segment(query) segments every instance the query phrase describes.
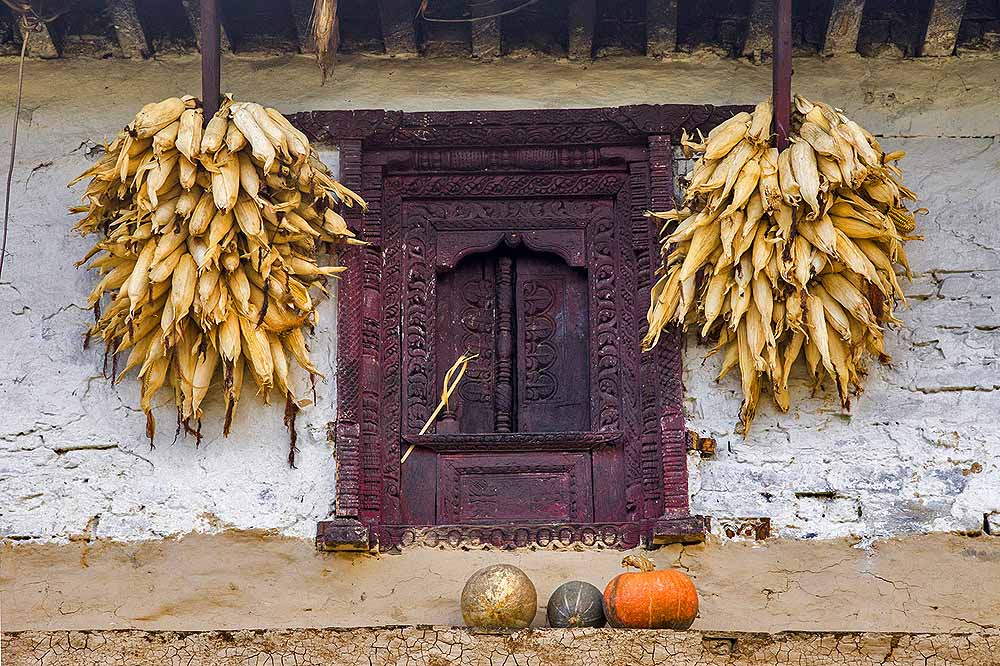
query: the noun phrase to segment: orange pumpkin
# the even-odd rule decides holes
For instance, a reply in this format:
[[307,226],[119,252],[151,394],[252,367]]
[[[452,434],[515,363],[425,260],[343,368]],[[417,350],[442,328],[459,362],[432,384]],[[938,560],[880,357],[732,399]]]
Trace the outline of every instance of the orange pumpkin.
[[621,563],[623,567],[638,567],[640,572],[628,572],[617,575],[607,586],[603,596],[604,611],[610,626],[619,628],[687,630],[698,614],[698,594],[692,581],[687,575],[675,570],[656,570],[652,562],[643,556],[626,556]]

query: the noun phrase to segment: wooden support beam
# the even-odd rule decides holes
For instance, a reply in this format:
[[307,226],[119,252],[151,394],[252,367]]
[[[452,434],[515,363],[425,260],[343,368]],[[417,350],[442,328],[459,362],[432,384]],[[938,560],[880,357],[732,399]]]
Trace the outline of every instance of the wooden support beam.
[[[221,93],[221,38],[222,32],[220,16],[221,12],[221,0],[201,0],[200,12],[201,38],[201,77],[204,120],[206,124],[215,114],[219,109]],[[289,463],[293,464],[294,446],[289,456]]]
[[379,0],[379,12],[385,52],[389,56],[417,54],[417,49],[415,26],[415,8],[412,0]]
[[137,13],[135,0],[110,0],[109,5],[113,26],[124,57],[139,59],[148,57],[151,53],[150,45]]
[[647,20],[647,36],[646,55],[653,57],[661,57],[675,51],[677,46],[677,32],[678,0],[647,0],[646,16]]
[[[487,59],[495,58],[501,56],[501,35],[499,17],[481,20],[470,21],[471,45],[472,56],[476,58]],[[470,17],[484,16],[495,12],[495,6],[491,3],[483,3],[476,0],[466,0],[466,9]]]
[[856,52],[860,28],[866,0],[834,0],[827,26],[823,49],[823,55],[839,55]]
[[787,147],[790,127],[791,106],[792,54],[791,26],[792,0],[775,0],[774,5],[773,27],[772,86],[772,95],[774,114],[773,120],[776,139],[775,144],[779,151]]
[[954,53],[958,38],[960,25],[966,4],[965,0],[934,0],[931,4],[929,20],[920,54],[924,56],[948,56]]
[[756,61],[760,61],[765,53],[772,53],[772,30],[774,10],[774,0],[753,0],[748,21],[747,33],[743,49],[743,55],[752,58]]
[[[201,23],[201,4],[200,0],[181,0],[183,6],[196,40],[199,52],[202,48]],[[222,50],[232,52],[232,44],[220,15],[220,41]]]
[[[31,32],[27,47],[27,55],[30,57],[35,57],[48,59],[60,57],[60,53],[54,42],[50,29],[50,24],[42,23],[30,31]],[[26,29],[19,19],[15,16],[17,22],[20,30],[22,39],[26,37]]]
[[296,30],[298,44],[301,53],[315,53],[315,46],[313,42],[310,27],[310,22],[313,3],[312,0],[290,0],[290,4]]
[[570,0],[568,7],[568,41],[567,56],[571,59],[590,59],[593,55],[593,42],[596,19],[596,0]]

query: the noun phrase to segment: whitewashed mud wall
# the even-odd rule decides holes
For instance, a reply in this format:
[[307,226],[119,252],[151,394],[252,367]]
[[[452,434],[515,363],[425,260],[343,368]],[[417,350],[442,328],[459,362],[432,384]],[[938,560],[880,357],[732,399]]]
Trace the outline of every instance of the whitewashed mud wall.
[[[902,166],[931,214],[919,221],[927,240],[909,250],[916,280],[907,289],[912,309],[902,313],[906,328],[887,337],[894,365],[873,370],[866,392],[846,416],[828,391],[809,399],[806,385],[795,386],[796,407],[786,416],[764,407],[748,440],[732,434],[740,398],[736,377],[714,384],[716,361],[703,362],[703,349],[690,340],[686,352],[687,406],[692,427],[720,441],[716,459],[691,459],[692,510],[714,516],[772,516],[774,528],[785,537],[822,538],[853,534],[863,538],[939,530],[979,531],[991,514],[1000,533],[1000,306],[995,295],[1000,271],[1000,123],[994,109],[1000,64],[995,60],[921,62],[849,59],[796,61],[797,90],[839,104],[893,147],[910,151]],[[146,101],[197,90],[197,60],[132,63],[88,61],[30,62],[15,177],[10,252],[0,293],[3,341],[0,369],[0,536],[49,542],[85,536],[135,540],[236,527],[269,529],[309,538],[334,501],[334,463],[325,425],[333,418],[334,304],[327,302],[312,347],[326,378],[317,385],[318,404],[300,416],[298,469],[289,469],[280,405],[267,409],[245,399],[230,439],[219,438],[220,404],[208,405],[202,445],[175,435],[171,409],[160,408],[156,448],[147,445],[134,378],[113,387],[101,377],[101,347],[81,348],[82,333],[93,317],[82,306],[95,278],[71,266],[89,244],[71,233],[67,209],[83,189],[67,190],[64,185],[94,159],[94,147]],[[688,59],[664,63],[633,58],[589,64],[513,61],[490,64],[362,59],[341,61],[333,81],[322,89],[307,58],[226,60],[223,77],[231,91],[291,111],[325,108],[482,109],[609,105],[648,102],[749,103],[768,92],[770,71],[740,62]],[[13,99],[14,64],[0,61],[1,98]],[[0,135],[9,135],[9,118],[3,116]]]

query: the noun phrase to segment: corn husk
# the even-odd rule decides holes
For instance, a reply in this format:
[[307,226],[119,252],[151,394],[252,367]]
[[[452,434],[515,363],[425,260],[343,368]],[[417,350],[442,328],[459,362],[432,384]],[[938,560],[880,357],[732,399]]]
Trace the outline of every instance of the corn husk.
[[698,143],[684,134],[681,143],[687,157],[700,155],[690,176],[682,208],[651,214],[662,226],[662,263],[652,292],[644,350],[655,346],[668,325],[697,326],[702,337],[719,340],[711,353],[722,353],[721,379],[738,367],[744,396],[739,415],[740,430],[747,436],[762,392],[768,391],[781,412],[790,409],[789,375],[801,357],[817,386],[831,379],[846,410],[853,396],[862,391],[869,356],[888,363],[883,344],[885,328],[902,324],[892,313],[898,303],[905,302],[896,272],[910,273],[903,244],[916,239],[914,214],[904,202],[917,196],[902,184],[896,162],[905,155],[899,152],[884,154],[872,135],[832,107],[796,96],[789,147],[782,151],[767,146],[772,112],[768,101],[723,123]]
[[202,108],[193,97],[183,97],[146,105],[108,147],[104,156],[77,180],[90,179],[83,204],[70,210],[84,215],[75,228],[82,233],[102,235],[84,259],[102,276],[87,300],[97,316],[87,338],[102,338],[111,354],[129,353],[122,376],[135,369],[142,383],[140,405],[146,416],[146,431],[151,443],[157,430],[152,408],[161,388],[174,397],[180,425],[200,438],[204,401],[216,390],[227,410],[222,434],[229,434],[245,375],[251,376],[266,403],[274,392],[286,401],[286,424],[306,401],[294,398],[291,373],[292,362],[314,377],[320,373],[309,357],[303,330],[316,324],[315,300],[309,292],[345,269],[321,264],[316,254],[324,247],[359,243],[336,210],[342,206],[365,205],[358,196],[334,180],[306,138],[275,110],[227,99],[204,129]]

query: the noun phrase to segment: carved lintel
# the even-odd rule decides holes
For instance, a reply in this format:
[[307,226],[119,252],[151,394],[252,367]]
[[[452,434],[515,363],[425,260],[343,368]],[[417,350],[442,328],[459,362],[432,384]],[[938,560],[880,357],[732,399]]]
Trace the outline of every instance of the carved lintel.
[[343,551],[366,552],[371,549],[369,528],[357,520],[346,518],[337,518],[327,521],[322,521],[318,524],[317,535],[317,549],[325,551]]
[[835,0],[832,7],[827,27],[823,50],[824,55],[835,55],[855,52],[857,48],[858,37],[865,4],[865,0]]
[[[638,141],[645,142],[650,134],[677,136],[682,127],[690,132],[700,128],[706,133],[719,123],[739,112],[754,109],[743,105],[720,106],[702,105],[633,105],[612,108],[465,112],[410,112],[368,110],[346,111],[314,111],[295,114],[289,119],[314,141],[335,143],[347,138],[364,140],[366,150],[382,147],[397,149],[443,147],[453,150],[459,147],[469,147],[480,150],[488,146],[490,151],[507,150],[514,146],[534,146],[549,150],[555,145],[586,157],[588,145],[610,146],[633,145]],[[533,170],[573,165],[549,163],[550,167],[532,166]],[[454,161],[469,151],[463,151],[452,157]]]
[[931,5],[930,14],[927,28],[920,52],[922,56],[949,56],[954,53],[958,38],[959,30],[966,3],[966,0],[935,0]]
[[649,543],[651,547],[675,543],[698,543],[704,541],[708,528],[707,518],[702,516],[686,516],[671,519],[665,518],[654,522],[650,532]]
[[699,434],[691,430],[687,430],[687,451],[696,451],[700,453],[702,457],[710,457],[715,455],[717,446],[717,441],[713,438],[700,436]]

